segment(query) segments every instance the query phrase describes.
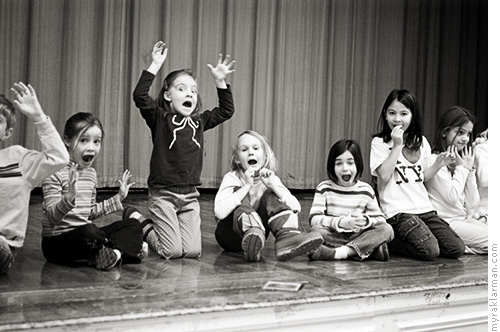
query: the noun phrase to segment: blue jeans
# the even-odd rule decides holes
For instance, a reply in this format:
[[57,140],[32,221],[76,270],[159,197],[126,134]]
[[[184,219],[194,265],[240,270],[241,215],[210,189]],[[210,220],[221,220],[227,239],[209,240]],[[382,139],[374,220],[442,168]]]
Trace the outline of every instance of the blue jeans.
[[0,274],[4,274],[5,273],[10,269],[11,265],[14,260],[15,256],[15,248],[8,245],[8,244],[5,238],[0,235]]
[[417,215],[404,213],[400,213],[388,219],[387,222],[393,227],[395,235],[394,239],[389,245],[390,252],[422,260],[435,260],[439,255],[450,258],[457,258],[464,254],[465,247],[464,243],[451,227],[433,211]]
[[386,223],[378,223],[369,228],[357,233],[350,232],[342,233],[337,232],[325,227],[313,227],[311,231],[318,231],[323,236],[325,246],[334,247],[334,248],[346,245],[354,249],[361,260],[365,259],[379,246],[384,243],[391,241],[394,237],[394,233],[392,227]]
[[[286,210],[291,210],[289,206],[279,200],[277,196],[272,191],[268,190],[264,192],[264,193],[260,201],[260,204],[256,211],[251,204],[248,195],[242,200],[241,205],[236,208],[231,214],[222,220],[218,221],[215,233],[216,242],[224,249],[230,251],[242,251],[241,243],[243,236],[242,227],[240,217],[242,214],[247,213],[257,212],[261,218],[264,227],[266,231],[266,239],[271,231],[268,222],[269,218],[277,214]],[[235,191],[239,189],[239,187],[234,189]]]

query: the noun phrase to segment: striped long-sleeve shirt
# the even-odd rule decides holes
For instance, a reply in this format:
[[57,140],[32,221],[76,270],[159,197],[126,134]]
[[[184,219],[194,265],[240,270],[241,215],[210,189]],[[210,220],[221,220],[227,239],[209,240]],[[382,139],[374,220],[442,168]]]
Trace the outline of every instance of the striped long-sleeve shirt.
[[367,224],[364,228],[368,228],[377,223],[386,222],[384,217],[380,209],[373,189],[369,184],[358,180],[356,184],[350,187],[343,187],[336,184],[330,180],[325,180],[317,186],[314,197],[309,216],[310,225],[314,227],[325,227],[338,232],[347,232],[351,231],[339,227],[339,223],[342,218],[349,215],[363,215],[367,220]]
[[47,237],[56,236],[91,222],[100,217],[123,209],[121,202],[118,195],[112,197],[96,204],[96,197],[97,175],[94,168],[78,168],[77,194],[74,201],[69,201],[65,195],[68,191],[69,187],[68,181],[71,163],[60,171],[42,182],[43,194],[43,205],[45,216],[43,221],[42,236]]

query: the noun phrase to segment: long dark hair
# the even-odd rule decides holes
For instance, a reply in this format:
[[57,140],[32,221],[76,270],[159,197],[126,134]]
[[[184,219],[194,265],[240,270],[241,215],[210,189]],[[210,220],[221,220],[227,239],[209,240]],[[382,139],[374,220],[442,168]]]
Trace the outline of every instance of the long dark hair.
[[[446,138],[442,135],[446,135],[449,130],[455,127],[462,127],[469,122],[475,123],[475,117],[466,109],[462,107],[458,106],[452,106],[439,116],[438,125],[435,138],[433,152],[438,153],[443,152],[447,149]],[[472,143],[472,139],[470,139],[468,144],[470,147]]]
[[335,161],[339,156],[348,151],[353,155],[356,168],[356,175],[354,180],[357,181],[362,175],[364,167],[363,160],[360,147],[358,143],[354,140],[348,139],[343,139],[336,142],[330,149],[328,158],[327,163],[327,172],[329,179],[338,184],[339,183],[338,178],[335,173]]
[[421,115],[417,98],[413,93],[407,90],[403,89],[402,90],[394,89],[389,94],[384,102],[378,122],[378,133],[373,136],[376,137],[381,137],[385,143],[389,142],[391,139],[391,132],[392,132],[386,119],[387,111],[390,105],[396,100],[403,104],[403,105],[409,109],[412,115],[412,119],[408,128],[405,132],[404,145],[411,150],[418,150],[422,143],[422,132]]
[[[157,98],[157,105],[168,112],[172,113],[175,112],[171,109],[170,104],[164,97],[165,92],[172,86],[175,80],[179,77],[183,75],[187,75],[192,77],[196,82],[196,78],[193,73],[190,69],[181,69],[170,72],[163,81],[162,89],[161,89]],[[197,104],[191,116],[193,118],[197,117],[200,113],[202,108],[202,104],[200,95],[198,93],[197,98]]]

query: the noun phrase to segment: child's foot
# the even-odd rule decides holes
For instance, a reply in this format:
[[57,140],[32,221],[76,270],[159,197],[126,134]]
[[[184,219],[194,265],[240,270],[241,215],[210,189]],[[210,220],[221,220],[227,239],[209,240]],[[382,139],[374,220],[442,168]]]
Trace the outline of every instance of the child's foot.
[[263,231],[259,228],[255,227],[250,227],[245,233],[242,240],[241,245],[244,252],[244,256],[247,261],[252,262],[256,262],[260,260],[260,256],[263,248],[265,244],[265,236]]
[[316,232],[305,233],[290,231],[286,231],[288,232],[281,233],[276,240],[275,245],[275,252],[276,256],[279,261],[286,261],[298,256],[311,253],[311,252],[315,251],[322,245],[323,241],[322,235]]
[[309,260],[335,260],[335,255],[336,251],[335,248],[330,247],[323,245],[321,245],[318,249],[308,255]]
[[135,208],[135,207],[129,206],[124,209],[122,217],[122,220],[127,220],[131,218],[135,219],[142,223],[142,222],[144,219],[143,215]]
[[371,259],[381,261],[388,261],[390,256],[389,257],[389,252],[388,247],[386,243],[383,243],[375,249],[369,257]]
[[112,269],[118,262],[121,258],[121,254],[119,250],[111,248],[104,246],[89,260],[89,265],[93,266],[97,269],[106,271]]

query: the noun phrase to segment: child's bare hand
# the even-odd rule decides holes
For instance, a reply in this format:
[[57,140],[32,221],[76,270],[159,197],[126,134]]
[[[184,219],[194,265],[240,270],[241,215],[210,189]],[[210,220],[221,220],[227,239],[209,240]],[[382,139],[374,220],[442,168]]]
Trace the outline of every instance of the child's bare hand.
[[27,87],[24,83],[20,82],[14,84],[14,87],[10,89],[16,94],[16,100],[14,100],[14,104],[17,109],[24,114],[34,121],[37,122],[43,121],[45,115],[37,98],[34,88],[30,85],[29,83]]
[[77,170],[78,164],[76,163],[72,163],[69,170],[68,181],[68,188],[67,197],[70,202],[74,201],[77,192],[78,186],[78,180],[79,174]]
[[272,189],[276,182],[276,179],[277,177],[274,172],[266,168],[261,168],[259,171],[260,178],[266,187]]
[[456,154],[456,163],[457,165],[461,165],[468,169],[469,171],[473,169],[474,161],[474,153],[472,148],[470,147],[466,147],[462,150],[461,154],[457,153]]
[[366,225],[367,221],[365,217],[361,215],[348,215],[341,219],[339,223],[339,226],[345,229],[350,230],[354,232],[358,232],[362,230]]
[[125,170],[122,176],[122,179],[118,181],[120,185],[119,192],[120,200],[124,200],[127,197],[130,187],[134,185],[136,183],[135,182],[128,184],[128,182],[132,176],[130,171],[129,170]]
[[217,63],[215,67],[211,64],[207,64],[211,71],[211,73],[215,80],[219,80],[220,81],[224,80],[227,76],[235,71],[235,70],[231,68],[235,65],[235,60],[230,61],[230,55],[226,56],[222,62],[222,54],[219,54]]
[[168,51],[168,49],[163,41],[159,41],[154,45],[152,53],[152,59],[153,63],[162,65],[163,63],[167,57]]
[[436,163],[441,166],[439,167],[445,166],[449,166],[455,163],[456,157],[456,148],[452,146],[449,146],[446,151],[439,153],[436,158]]
[[253,185],[253,181],[254,175],[255,172],[253,168],[249,167],[244,173],[244,178],[242,179],[243,185]]
[[393,141],[395,147],[403,144],[404,131],[403,130],[401,125],[399,125],[394,127],[391,133],[391,137]]

